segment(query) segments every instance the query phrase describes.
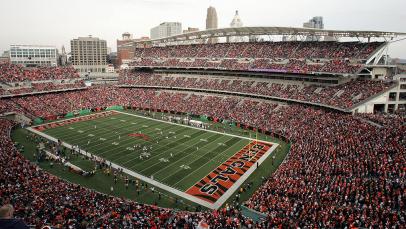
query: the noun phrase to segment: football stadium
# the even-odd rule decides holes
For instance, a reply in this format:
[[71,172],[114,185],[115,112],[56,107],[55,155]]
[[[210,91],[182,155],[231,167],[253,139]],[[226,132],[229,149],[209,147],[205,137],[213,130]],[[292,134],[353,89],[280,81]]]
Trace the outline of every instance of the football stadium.
[[[9,60],[0,63],[0,228],[316,228],[402,228],[406,223],[406,138],[405,114],[406,110],[406,68],[387,62],[387,50],[393,44],[406,38],[406,33],[386,31],[348,30],[265,26],[261,27],[240,26],[193,31],[155,39],[116,41],[120,65],[116,70],[117,76],[85,70],[75,66],[74,39],[72,44],[72,65],[44,66],[39,62],[28,64],[21,59],[13,62],[13,55],[20,56],[12,47]],[[22,47],[21,57],[36,58],[36,52]]]

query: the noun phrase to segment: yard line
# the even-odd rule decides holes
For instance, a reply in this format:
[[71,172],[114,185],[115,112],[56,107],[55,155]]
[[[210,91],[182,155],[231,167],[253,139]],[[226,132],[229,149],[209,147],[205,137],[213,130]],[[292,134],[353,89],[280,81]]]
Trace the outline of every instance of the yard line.
[[[204,154],[205,155],[199,156],[201,155],[195,155],[197,159],[194,160],[187,164],[188,165],[190,165],[194,163],[195,161],[200,160],[207,155],[213,152],[211,151],[209,151]],[[176,171],[162,178],[160,176],[160,180],[164,181],[167,178],[180,171],[182,170],[180,169],[176,169],[178,170],[174,170]],[[215,144],[209,144],[212,145],[215,147],[214,150],[218,148],[218,147],[220,147]],[[227,142],[233,139],[234,138],[229,138],[231,139],[226,140]],[[222,154],[223,153],[219,153],[217,156]],[[214,143],[215,143],[215,141],[211,142]],[[195,170],[195,168],[192,169]],[[220,137],[219,139],[221,139]],[[222,152],[224,152],[223,150]]]
[[[172,158],[175,158],[175,156],[180,154],[184,152],[185,150],[195,146],[197,144],[201,142],[195,140],[197,139],[193,138],[193,139],[189,139],[187,142],[191,141],[192,142],[196,141],[197,142],[193,144],[189,147],[181,151],[177,151],[179,152],[173,154],[174,157]],[[141,170],[140,172],[142,172],[162,162],[158,162],[156,163],[155,163]],[[132,168],[136,165],[134,165],[129,168]],[[175,148],[175,149],[179,147],[177,146],[173,148]],[[145,161],[144,162],[151,160],[149,159]],[[204,135],[208,133],[203,133],[203,135]]]
[[[83,137],[84,136],[74,137],[76,138],[68,137],[66,136],[72,136],[70,135],[66,135],[60,134],[62,135],[59,135],[61,139],[64,138],[66,142],[67,141],[73,141],[77,144],[75,145],[82,145],[82,146],[90,139],[88,138],[84,138],[83,142],[82,140],[78,141],[78,139],[82,139]],[[110,131],[106,128],[102,128],[101,126],[100,130],[99,130],[95,132],[91,132],[92,133],[96,133],[96,132],[101,133],[94,137],[93,136],[93,140],[95,138],[99,139],[100,137],[109,136],[112,134],[112,131]],[[119,129],[123,129],[128,125],[124,125],[119,127]],[[95,144],[97,145],[92,144],[92,145],[90,148],[100,145],[100,144]],[[101,144],[106,144],[107,143],[105,140],[105,142]],[[127,134],[122,132],[121,132],[120,134]],[[138,130],[145,130],[142,128]],[[111,140],[111,139],[107,141],[110,142]],[[91,130],[92,128],[88,129]],[[115,141],[115,140],[116,139],[112,140]],[[97,122],[100,123],[102,122]],[[90,125],[89,123],[88,125]],[[136,131],[135,129],[134,131]],[[85,134],[87,134],[86,132]]]
[[[213,158],[208,161],[204,164],[198,168],[193,170],[190,174],[184,177],[180,180],[174,184],[172,185],[175,186],[182,181],[188,177],[189,177],[193,174],[198,171],[202,168],[204,167],[209,163],[213,161],[215,161],[213,160],[219,156],[224,156],[223,153],[231,148],[235,145],[239,143],[239,141],[235,143],[228,147],[228,148],[222,151],[224,152],[217,155]],[[228,160],[228,158],[232,157],[234,155],[232,155],[229,157],[224,161],[219,164],[221,164]],[[234,153],[235,155],[238,151]],[[217,165],[216,167],[218,167]]]
[[[141,161],[137,161],[137,163],[131,166],[134,166],[140,164],[142,161],[142,164],[145,164],[145,162],[150,160],[156,157],[158,157],[162,155],[163,154],[168,152],[169,151],[166,150],[162,151],[162,152],[155,155],[150,158],[146,159],[148,160]],[[174,143],[172,140],[171,142],[169,142],[163,146],[156,149],[162,149],[166,148],[166,146],[171,144]],[[138,158],[134,158],[124,163],[124,165],[125,165],[132,162],[132,161],[137,159]],[[179,138],[179,140],[175,141],[177,142],[184,139],[185,138]],[[171,148],[171,151],[177,147],[177,146],[173,148]],[[184,144],[180,143],[182,144],[176,144],[179,145],[186,145],[183,143]],[[159,151],[155,149],[154,151]],[[187,142],[190,140],[185,141]],[[199,132],[194,132],[197,133]]]
[[[92,130],[92,133],[96,133],[101,132],[105,130],[106,129],[101,126],[105,126],[109,124],[106,123],[113,122],[115,121],[113,120],[108,120],[106,121],[102,120],[96,121],[98,120],[87,120],[89,121],[84,121],[79,123],[74,130],[71,130],[68,128],[62,129],[66,132],[68,132],[65,134],[58,134],[62,137],[67,137],[71,138],[71,136],[75,136],[78,135],[77,132],[78,129],[81,129],[87,132],[91,130]],[[54,129],[49,129],[51,130],[46,130],[45,133],[56,135],[55,133],[52,133],[56,130]],[[95,123],[99,125],[99,127],[98,129],[94,129],[93,127],[95,124]],[[58,133],[59,133],[60,129],[57,129]],[[66,129],[67,129],[70,131],[66,131]],[[76,132],[74,133],[69,133],[71,132]],[[88,123],[93,123],[91,124]]]
[[[152,174],[154,175],[158,173],[162,170],[168,167],[169,166],[173,166],[177,164],[178,164],[178,162],[190,157],[191,156],[197,156],[192,153],[191,153],[186,156],[181,158],[180,158],[169,165],[165,166],[162,168],[158,170],[154,173]],[[174,155],[175,156],[188,150],[198,144],[202,142],[198,141],[196,142],[198,143],[194,144],[188,148],[184,149],[184,150]],[[207,144],[201,148],[202,150],[203,149],[211,145],[212,144]],[[217,141],[225,136],[222,136],[218,138],[214,141]],[[141,171],[141,172],[145,170],[145,169]],[[199,150],[200,152],[200,148]],[[156,164],[158,164],[157,162]]]
[[[146,119],[153,120],[159,122],[170,124],[174,125],[183,126],[187,128],[202,130],[208,132],[224,135],[230,136],[243,139],[252,140],[257,140],[254,138],[250,138],[242,136],[225,133],[212,130],[204,129],[192,126],[180,124],[178,123],[174,123],[167,121],[156,119],[151,118],[149,117],[145,117],[138,115],[130,113],[128,113],[120,111],[115,111],[122,114],[126,114],[128,115]],[[266,141],[260,140],[258,140],[258,142],[271,143]]]
[[[123,148],[123,149],[130,145],[136,144],[142,142],[140,143],[144,143],[142,139],[138,139],[127,137],[124,138],[126,139],[121,140],[120,143],[130,140],[130,142],[124,145],[120,144],[121,145],[117,147],[113,147],[109,144],[111,140],[102,142],[97,144],[92,144],[92,146],[88,148],[85,149],[88,151],[94,153],[99,156],[101,157],[108,152],[119,149]],[[96,150],[93,149],[97,147],[98,146],[100,145],[103,146],[105,145],[105,147],[99,148]],[[126,151],[128,150],[122,150],[117,153],[118,154],[122,153]],[[130,152],[129,154],[125,154],[128,155],[133,153],[135,152]],[[111,141],[115,141],[118,139],[114,139]],[[110,149],[108,150],[101,150],[103,149]],[[110,157],[113,155],[107,155]],[[148,132],[143,132],[146,133],[150,133]],[[97,153],[97,152],[101,152],[102,153]]]
[[[107,127],[111,127],[105,123],[108,122],[115,122],[116,120],[101,121],[95,120],[87,121],[85,121],[81,122],[82,129],[86,130],[85,132],[92,130],[93,130],[92,133],[98,133],[103,132],[107,130],[108,129],[103,127],[103,126]],[[71,134],[62,134],[59,136],[66,138],[71,138],[71,136],[73,136],[77,135],[77,133],[73,133]],[[102,126],[98,127],[100,128],[95,129],[93,128],[94,124],[95,123]],[[128,125],[127,124],[124,124],[116,126],[124,127]],[[104,133],[100,135],[104,135],[108,133]],[[89,126],[89,128],[88,128],[84,126]],[[72,140],[76,139],[77,138],[73,138]],[[76,132],[76,128],[74,131]],[[48,133],[47,130],[46,133]],[[112,131],[108,132],[111,133],[111,132]],[[91,123],[93,124],[88,124]],[[78,137],[81,138],[83,137]]]
[[[103,155],[113,150],[117,150],[119,148],[123,148],[128,146],[130,145],[134,145],[134,141],[136,140],[137,142],[139,141],[143,142],[143,140],[134,138],[128,138],[128,139],[120,142],[120,144],[121,145],[117,148],[118,147],[113,147],[113,149],[106,150],[102,150],[105,148],[100,148],[98,151],[102,152],[98,155]],[[107,156],[113,156],[117,154],[119,154],[126,151],[127,150],[121,150],[115,154],[111,154]],[[130,140],[130,142],[123,144],[121,144],[122,143],[127,141],[128,140]],[[179,127],[171,127],[173,128],[180,129]],[[150,132],[146,132],[144,133],[148,133]],[[170,144],[169,142],[167,145]],[[110,145],[108,148],[111,147]],[[151,132],[153,132],[152,130]]]

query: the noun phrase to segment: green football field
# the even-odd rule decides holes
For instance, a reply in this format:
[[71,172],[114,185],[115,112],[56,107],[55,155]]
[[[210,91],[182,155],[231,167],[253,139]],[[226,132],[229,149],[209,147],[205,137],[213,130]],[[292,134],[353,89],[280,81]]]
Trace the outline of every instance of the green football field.
[[[121,113],[114,115],[70,124],[44,130],[43,133],[61,140],[72,145],[78,145],[81,149],[103,158],[142,175],[149,177],[153,176],[153,179],[181,191],[185,191],[239,151],[251,141],[240,137],[210,132],[203,129],[196,129],[181,125],[176,125]],[[148,138],[130,136],[132,134],[137,134]]]

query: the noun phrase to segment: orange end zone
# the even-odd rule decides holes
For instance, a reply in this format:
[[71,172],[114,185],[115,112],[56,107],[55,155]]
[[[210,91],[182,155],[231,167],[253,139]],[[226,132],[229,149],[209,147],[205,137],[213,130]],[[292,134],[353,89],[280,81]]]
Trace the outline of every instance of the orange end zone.
[[219,166],[213,171],[194,185],[185,192],[201,199],[210,203],[215,203],[237,180],[250,168],[272,147],[271,143],[252,141],[238,152],[226,161]]

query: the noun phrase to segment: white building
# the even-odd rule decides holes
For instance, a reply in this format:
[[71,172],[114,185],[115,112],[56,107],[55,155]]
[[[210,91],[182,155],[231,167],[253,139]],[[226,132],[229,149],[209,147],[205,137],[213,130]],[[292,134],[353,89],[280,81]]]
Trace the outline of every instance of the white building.
[[243,25],[243,23],[238,13],[238,11],[237,9],[234,17],[231,23],[230,22],[230,27],[234,28],[238,27],[242,27]]
[[[236,10],[235,16],[233,18],[232,22],[230,23],[230,27],[233,28],[243,27],[243,23],[238,13],[238,10]],[[232,42],[242,42],[244,41],[243,37],[232,37],[227,41]]]
[[94,72],[99,73],[105,73],[107,66],[107,46],[106,41],[101,39],[89,36],[90,37],[80,37],[76,39],[71,40],[71,61],[75,69],[82,73]]
[[18,64],[22,65],[26,67],[45,66],[57,66],[58,58],[58,51],[56,47],[52,46],[25,45],[11,45],[9,54],[10,56],[10,62],[14,64]]
[[151,29],[150,32],[151,39],[157,39],[171,36],[175,35],[182,34],[182,24],[179,22],[164,22],[159,25]]

